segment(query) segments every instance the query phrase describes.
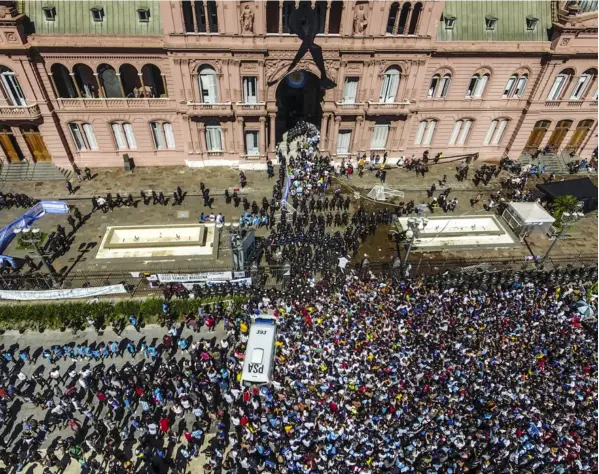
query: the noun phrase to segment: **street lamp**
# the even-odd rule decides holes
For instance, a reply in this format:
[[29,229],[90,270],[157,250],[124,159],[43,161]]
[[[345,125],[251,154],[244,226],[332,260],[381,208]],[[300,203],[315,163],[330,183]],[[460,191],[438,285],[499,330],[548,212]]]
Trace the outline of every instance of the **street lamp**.
[[216,223],[216,226],[218,234],[217,249],[216,254],[216,258],[218,261],[219,257],[220,249],[221,238],[223,227],[223,223]]
[[[576,222],[581,218],[584,217],[584,213],[577,211],[571,213],[569,212],[565,212],[562,214],[561,221],[562,227],[558,235],[557,235],[549,248],[543,258],[543,261],[548,258],[552,250],[557,243],[563,235],[569,226],[573,225]],[[581,209],[585,203],[579,202],[576,209]]]
[[39,257],[48,271],[53,287],[58,287],[58,277],[55,270],[39,247],[39,243],[41,242],[42,238],[41,232],[39,228],[32,227],[14,228],[14,233],[20,236],[22,241],[27,244],[31,244]]

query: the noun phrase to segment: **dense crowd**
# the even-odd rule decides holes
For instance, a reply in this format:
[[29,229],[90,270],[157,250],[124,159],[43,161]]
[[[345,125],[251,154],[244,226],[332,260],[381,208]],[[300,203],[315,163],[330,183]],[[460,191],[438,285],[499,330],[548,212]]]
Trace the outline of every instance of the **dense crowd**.
[[[33,404],[45,411],[45,417],[24,419],[21,431],[4,436],[1,458],[6,466],[17,470],[39,458],[38,447],[55,428],[69,428],[74,434],[50,445],[43,460],[47,473],[54,472],[63,453],[93,472],[185,472],[191,459],[205,453],[204,473],[248,473],[555,472],[597,472],[597,326],[583,320],[573,304],[584,295],[577,285],[526,284],[503,281],[484,290],[406,280],[382,280],[369,274],[338,273],[330,281],[311,286],[305,281],[284,292],[255,292],[241,310],[229,311],[217,306],[175,322],[167,303],[163,308],[168,329],[161,341],[130,340],[48,347],[34,352],[3,350],[3,384],[0,388],[0,414],[4,426],[14,426],[13,404]],[[239,382],[252,317],[265,311],[277,318],[278,333],[273,383],[258,387],[244,387]],[[38,369],[30,379],[22,373],[24,365],[37,364],[40,353],[50,366],[47,374]],[[212,331],[222,322],[221,340],[196,338],[202,326]],[[60,370],[58,363],[62,358],[89,362],[83,369]],[[111,362],[120,357],[132,362],[116,368]],[[139,328],[134,316],[129,322]]]

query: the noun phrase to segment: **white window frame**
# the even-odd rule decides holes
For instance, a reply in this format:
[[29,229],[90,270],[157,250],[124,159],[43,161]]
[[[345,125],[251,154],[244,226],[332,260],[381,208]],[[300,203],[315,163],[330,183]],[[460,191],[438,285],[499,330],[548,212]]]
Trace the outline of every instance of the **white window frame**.
[[436,95],[437,98],[446,98],[448,93],[451,82],[451,74],[447,73],[440,79],[438,86],[438,92]]
[[506,128],[510,120],[504,119],[496,119],[491,122],[488,130],[483,141],[483,145],[486,146],[490,145],[495,146],[499,145],[501,141]]
[[245,104],[256,104],[258,101],[257,86],[258,82],[258,78],[254,76],[243,76],[243,92],[244,96],[243,99]]
[[468,119],[460,119],[455,122],[453,130],[449,140],[449,145],[464,145],[468,137],[468,135],[472,125],[472,120]]
[[154,121],[150,123],[150,127],[153,140],[154,148],[159,151],[164,150],[171,150],[176,148],[173,130],[171,122],[164,122]]
[[371,150],[385,150],[387,144],[389,131],[390,129],[390,124],[375,124],[373,129],[373,133],[371,143]]
[[357,77],[346,77],[344,81],[343,96],[343,104],[355,104],[356,102],[358,92],[359,78]]
[[214,69],[208,67],[201,70],[198,79],[200,90],[200,96],[202,103],[209,104],[214,104],[219,103],[218,90],[218,77]]
[[[246,130],[244,133],[246,153],[247,156],[260,156],[259,141],[259,132],[252,130]],[[253,141],[255,143],[249,143]]]
[[86,123],[70,122],[68,125],[76,148],[78,152],[84,151],[97,150],[98,148],[97,142],[91,124]]
[[430,98],[436,97],[435,96],[440,83],[441,77],[437,74],[436,74],[431,78],[431,82],[428,90],[427,97]]
[[379,98],[379,103],[393,103],[395,102],[400,82],[400,71],[396,68],[391,68],[386,71],[384,75]]
[[111,122],[111,127],[117,150],[134,150],[137,148],[136,141],[132,125],[126,122]]
[[599,97],[599,88],[597,88],[593,96],[592,95],[592,100],[595,101],[597,101]]
[[218,125],[213,125],[209,126],[206,126],[205,129],[207,152],[224,152],[224,138],[223,134],[222,127]]
[[337,143],[336,153],[339,155],[343,155],[350,154],[351,139],[352,131],[350,130],[340,130],[338,134]]
[[566,74],[560,73],[556,77],[552,86],[548,94],[547,99],[551,101],[560,100],[563,92],[567,83],[568,83],[570,78],[570,74]]
[[583,100],[585,93],[593,78],[592,74],[588,73],[583,73],[580,77],[572,91],[569,100]]
[[476,74],[475,74],[471,77],[466,93],[466,98],[472,98],[475,90],[479,81],[480,81],[480,75]]
[[518,78],[519,79],[517,74],[512,74],[509,78],[504,89],[503,96],[501,97],[505,98],[509,98],[511,97],[514,90],[515,86],[518,82]]
[[475,98],[481,98],[485,92],[486,86],[490,78],[488,74],[483,74],[485,75],[480,76],[472,93],[472,97]]
[[524,95],[528,81],[528,77],[525,73],[524,75],[520,76],[516,84],[514,91],[513,96],[520,98]]
[[433,119],[425,120],[420,122],[416,133],[415,140],[415,145],[424,146],[430,145],[434,137],[434,133],[437,123],[437,121]]
[[0,77],[4,91],[12,106],[23,107],[27,105],[25,96],[23,92],[17,77],[15,73],[8,68],[0,73]]

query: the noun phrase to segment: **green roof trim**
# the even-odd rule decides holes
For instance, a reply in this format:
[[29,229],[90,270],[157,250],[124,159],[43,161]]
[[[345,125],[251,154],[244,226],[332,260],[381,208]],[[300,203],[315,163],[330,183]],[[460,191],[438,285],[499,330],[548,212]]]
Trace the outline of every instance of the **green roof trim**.
[[[517,1],[507,0],[446,0],[443,14],[443,18],[458,18],[453,28],[448,29],[443,21],[439,22],[437,41],[468,41],[472,42],[481,41],[549,41],[548,30],[552,27],[551,14],[551,0],[521,0]],[[527,19],[539,19],[534,30],[527,29]],[[498,19],[493,29],[486,29],[486,19]]]
[[[115,35],[134,36],[159,35],[163,34],[161,19],[159,0],[146,0],[108,1],[104,4],[99,4],[98,0],[58,1],[52,3],[47,0],[28,0],[19,2],[19,13],[25,14],[29,20],[27,27],[28,33],[57,35]],[[54,6],[56,14],[54,21],[48,21],[45,17],[43,7]],[[94,21],[90,12],[95,8],[103,9],[103,21]],[[148,21],[139,21],[138,9],[150,10]]]

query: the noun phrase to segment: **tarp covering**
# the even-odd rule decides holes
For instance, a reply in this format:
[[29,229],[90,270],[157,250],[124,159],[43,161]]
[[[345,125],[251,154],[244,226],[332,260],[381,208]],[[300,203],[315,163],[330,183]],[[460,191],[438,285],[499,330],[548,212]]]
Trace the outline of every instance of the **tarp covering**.
[[545,184],[538,184],[537,188],[543,192],[548,197],[552,200],[560,196],[571,195],[584,202],[584,212],[589,212],[598,208],[598,189],[588,177],[574,179]]
[[555,222],[555,218],[549,214],[538,202],[510,202],[508,205],[518,217],[522,224],[531,225],[538,225],[542,223],[551,223]]
[[22,291],[0,290],[0,300],[16,300],[25,301],[46,300],[63,299],[86,298],[112,294],[124,294],[128,292],[122,284],[108,286],[85,288],[49,290],[37,291]]

